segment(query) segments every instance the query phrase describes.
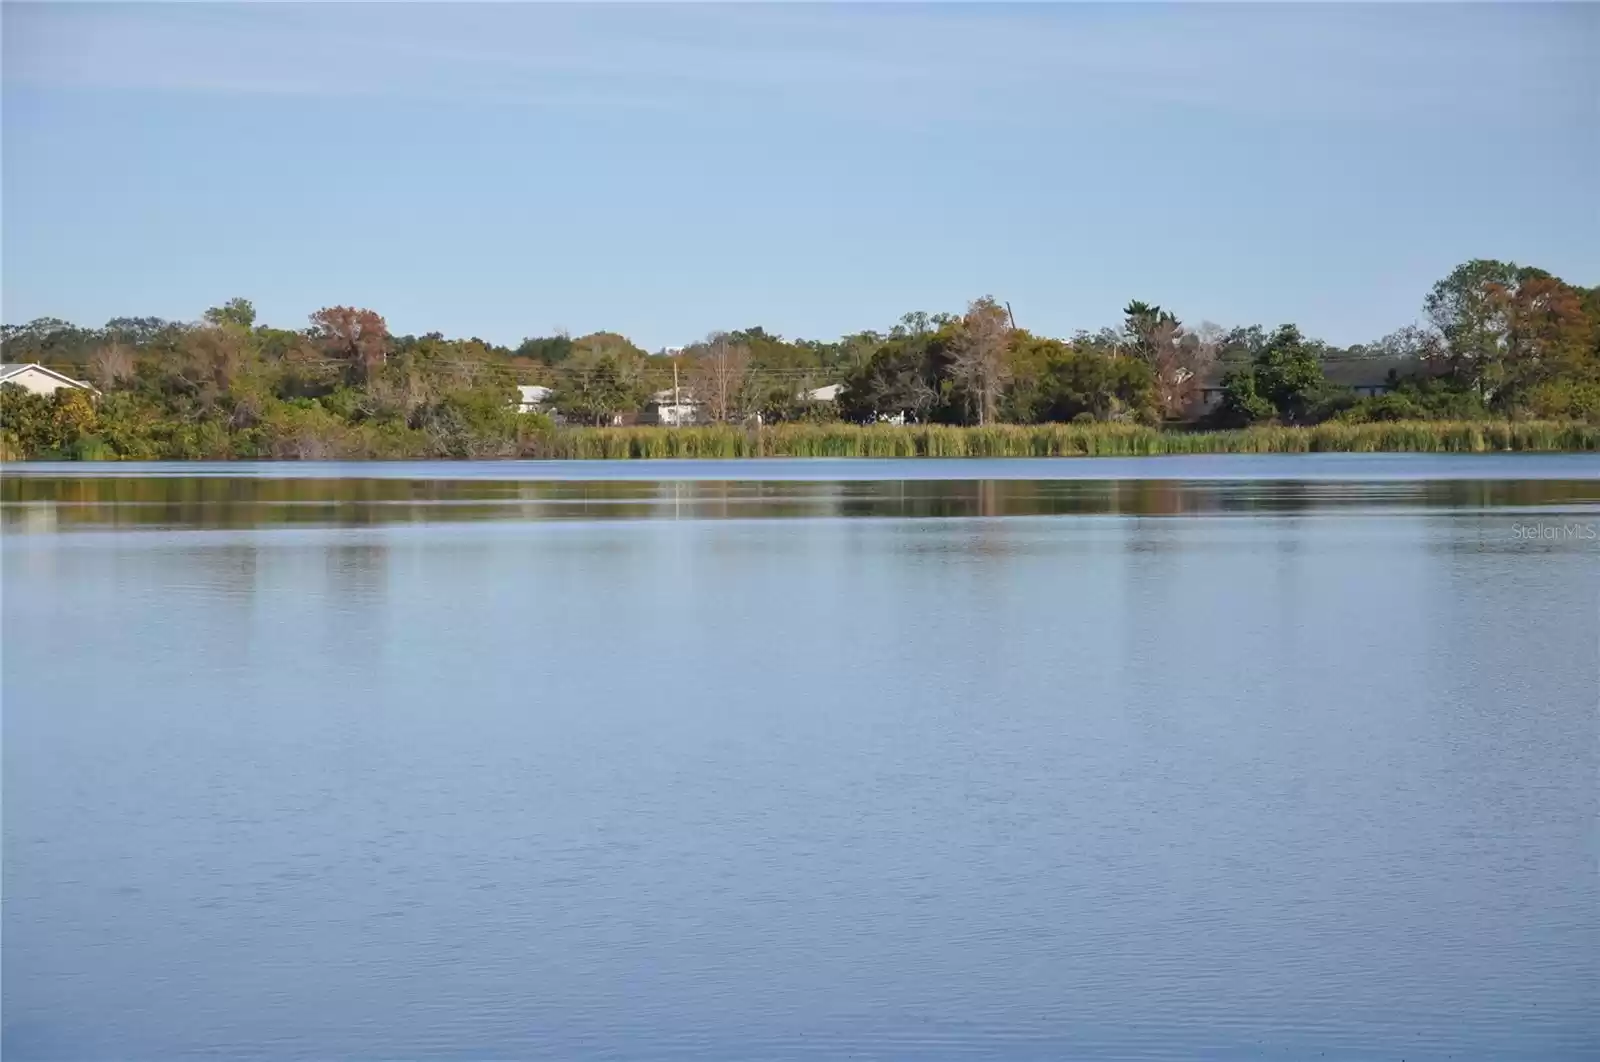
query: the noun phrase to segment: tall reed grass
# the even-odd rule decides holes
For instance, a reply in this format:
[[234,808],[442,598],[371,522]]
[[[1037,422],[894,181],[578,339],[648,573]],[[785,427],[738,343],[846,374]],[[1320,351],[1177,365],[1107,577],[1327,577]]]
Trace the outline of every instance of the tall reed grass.
[[563,459],[634,459],[796,457],[1072,457],[1218,453],[1592,451],[1600,450],[1600,425],[1549,422],[1441,421],[1396,422],[1355,424],[1329,423],[1307,428],[1267,426],[1225,431],[1177,431],[1121,424],[1004,426],[985,427],[798,424],[749,429],[729,426],[596,428],[567,427],[536,435],[524,443],[523,457]]

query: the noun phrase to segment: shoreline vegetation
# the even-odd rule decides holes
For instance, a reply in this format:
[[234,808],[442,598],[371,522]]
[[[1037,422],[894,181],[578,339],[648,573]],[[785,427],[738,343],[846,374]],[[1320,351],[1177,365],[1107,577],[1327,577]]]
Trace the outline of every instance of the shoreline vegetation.
[[1125,457],[1188,454],[1245,454],[1339,452],[1364,453],[1591,452],[1600,451],[1600,425],[1545,422],[1392,422],[1361,424],[1327,424],[1309,427],[1262,426],[1222,431],[1175,431],[1136,425],[1001,425],[989,427],[860,425],[782,425],[760,428],[716,427],[559,428],[527,440],[519,456],[537,459],[727,459],[777,457],[810,458],[923,458]]
[[440,334],[393,335],[380,313],[350,306],[323,307],[299,331],[257,324],[254,306],[242,297],[206,310],[198,322],[119,317],[92,329],[49,318],[0,329],[8,379],[0,388],[0,460],[379,460],[383,459],[1122,456],[1195,453],[1596,451],[1600,441],[1600,287],[1577,287],[1534,267],[1473,259],[1437,282],[1422,303],[1426,323],[1342,349],[1303,334],[1296,325],[1189,326],[1159,305],[1132,300],[1119,326],[1054,339],[1019,327],[1009,305],[988,295],[971,301],[963,313],[907,313],[886,331],[867,330],[828,341],[785,338],[757,327],[710,334],[704,341],[651,354],[614,331],[528,338],[515,348]]
[[[1201,454],[1600,452],[1600,423],[1480,420],[1476,421],[1400,421],[1365,423],[1328,423],[1305,427],[1266,425],[1217,430],[1177,430],[1139,425],[1095,424],[998,425],[994,426],[795,424],[760,427],[722,426],[547,427],[522,436],[515,449],[475,459],[607,460],[795,458],[1061,458],[1128,457]],[[340,448],[322,457],[281,457],[276,460],[418,460],[418,456]],[[275,460],[271,455],[240,457],[218,453],[211,460]],[[79,459],[117,462],[119,455],[102,451]],[[16,455],[0,452],[0,460],[16,464]]]

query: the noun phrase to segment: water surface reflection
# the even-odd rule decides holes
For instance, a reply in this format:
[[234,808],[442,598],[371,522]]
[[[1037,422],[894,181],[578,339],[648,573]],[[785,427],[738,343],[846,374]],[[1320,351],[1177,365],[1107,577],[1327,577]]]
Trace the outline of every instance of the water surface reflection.
[[902,518],[1091,515],[1183,516],[1213,514],[1283,514],[1319,511],[1557,508],[1600,504],[1600,480],[1286,481],[1210,481],[1138,480],[640,481],[416,480],[373,478],[164,477],[155,479],[33,476],[0,480],[0,517],[7,532],[88,530],[110,528],[242,528],[284,526],[344,526],[518,520],[790,519],[803,517]]
[[32,469],[0,479],[4,735],[3,1049],[6,1060],[208,1059],[962,1059],[1595,1059],[1600,968],[1595,802],[1600,542],[1525,531],[1600,524],[1593,463],[1437,462],[1345,462],[1197,464],[1206,478],[981,476],[878,478],[830,465],[776,479],[640,479],[636,465],[540,480],[521,467],[291,469],[112,471]]

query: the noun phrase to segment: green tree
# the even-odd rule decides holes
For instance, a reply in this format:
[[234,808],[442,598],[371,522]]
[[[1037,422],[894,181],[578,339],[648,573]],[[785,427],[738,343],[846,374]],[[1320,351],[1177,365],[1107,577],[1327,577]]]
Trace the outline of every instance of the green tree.
[[1282,325],[1273,333],[1257,356],[1254,365],[1255,382],[1259,394],[1271,404],[1280,420],[1292,424],[1306,423],[1317,401],[1322,397],[1327,387],[1322,365],[1314,350],[1294,325]]
[[596,344],[588,346],[580,345],[567,363],[551,398],[552,405],[568,419],[597,426],[608,424],[619,414],[638,409],[648,396],[649,390],[642,362],[644,357],[617,345]]
[[427,434],[433,451],[439,456],[461,458],[508,456],[514,452],[517,435],[517,416],[507,394],[497,388],[491,386],[451,390],[419,414],[417,427]]
[[250,300],[242,298],[235,298],[230,300],[221,307],[213,307],[205,311],[204,318],[207,323],[216,326],[232,326],[248,331],[254,327],[256,312]]
[[[949,321],[936,331],[919,333],[904,331],[883,338],[866,332],[850,338],[856,356],[866,355],[862,362],[845,374],[837,406],[841,418],[861,424],[884,419],[902,418],[911,423],[922,423],[939,418],[941,414],[956,415],[960,410],[952,410],[948,371],[956,326]],[[865,353],[872,343],[870,355]]]
[[1491,398],[1498,385],[1504,354],[1506,323],[1493,293],[1496,289],[1516,285],[1521,269],[1516,264],[1484,259],[1474,259],[1457,267],[1447,276],[1436,283],[1425,300],[1425,311],[1446,342],[1450,369],[1457,378],[1471,385],[1485,398]]
[[0,384],[0,434],[4,439],[3,450],[23,459],[46,457],[79,457],[84,445],[94,437],[98,427],[98,415],[90,392],[77,388],[63,388],[49,395],[34,394],[13,383]]
[[32,362],[60,366],[85,364],[94,350],[104,342],[104,333],[99,330],[81,328],[58,318],[39,318],[19,326],[0,326],[0,347],[5,362]]
[[0,432],[4,436],[6,456],[25,459],[41,456],[53,448],[55,439],[49,400],[44,396],[30,392],[14,383],[0,384]]
[[1228,373],[1223,380],[1223,398],[1213,418],[1221,423],[1239,426],[1272,419],[1288,424],[1303,424],[1312,421],[1319,406],[1331,394],[1316,347],[1305,339],[1295,325],[1283,325],[1262,340],[1250,364]]
[[1278,413],[1272,402],[1261,393],[1255,370],[1251,366],[1228,373],[1224,378],[1222,398],[1213,418],[1222,425],[1240,427],[1272,419]]
[[1050,357],[1042,387],[1042,401],[1035,420],[1068,422],[1078,420],[1152,422],[1160,418],[1160,405],[1153,371],[1144,362],[1129,358],[1111,358],[1098,354],[1067,349]]
[[760,325],[727,333],[728,341],[749,350],[751,370],[759,374],[775,373],[795,376],[802,372],[822,367],[818,349],[813,346],[786,340],[780,335],[768,332]]
[[567,335],[559,334],[554,336],[525,338],[513,352],[514,357],[539,362],[547,366],[554,366],[562,364],[572,355],[574,348],[573,340]]

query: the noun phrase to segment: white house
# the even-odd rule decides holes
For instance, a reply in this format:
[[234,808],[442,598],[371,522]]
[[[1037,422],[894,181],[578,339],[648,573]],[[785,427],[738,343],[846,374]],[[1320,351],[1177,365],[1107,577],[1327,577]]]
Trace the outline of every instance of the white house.
[[684,426],[694,424],[699,416],[699,404],[687,389],[673,389],[669,388],[655,393],[644,410],[643,422],[669,426]]
[[539,385],[518,385],[519,396],[517,406],[518,412],[525,413],[542,412],[548,403],[553,391],[550,387]]
[[802,397],[806,400],[814,402],[833,402],[837,400],[839,393],[843,389],[843,384],[833,384],[803,392]]
[[32,393],[44,395],[54,394],[58,390],[71,388],[82,389],[94,394],[100,393],[89,384],[72,378],[38,364],[28,363],[0,363],[0,385],[13,383]]

